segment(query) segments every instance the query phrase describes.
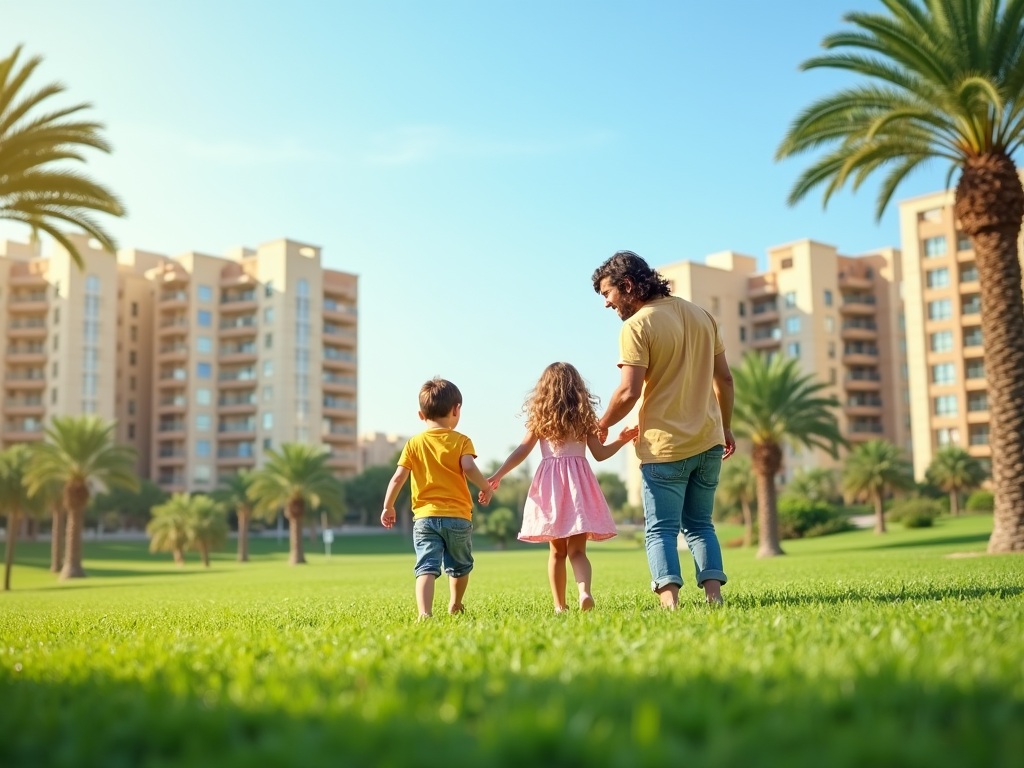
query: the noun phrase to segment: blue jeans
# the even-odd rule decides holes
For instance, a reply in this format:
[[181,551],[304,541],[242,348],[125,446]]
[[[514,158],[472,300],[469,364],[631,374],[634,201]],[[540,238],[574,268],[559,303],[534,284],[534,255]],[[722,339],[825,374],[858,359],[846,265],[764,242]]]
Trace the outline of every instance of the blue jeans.
[[430,516],[414,520],[413,529],[413,542],[417,558],[414,572],[417,577],[428,574],[439,576],[443,570],[449,577],[458,578],[469,574],[473,568],[474,562],[472,554],[472,524],[470,520],[454,517]]
[[645,542],[652,579],[652,590],[656,591],[670,584],[683,585],[677,545],[678,533],[682,531],[695,563],[697,587],[710,578],[726,583],[727,579],[723,569],[722,553],[712,520],[714,496],[718,483],[724,451],[723,446],[715,446],[700,454],[683,460],[665,463],[646,463],[641,466],[643,500],[645,516]]

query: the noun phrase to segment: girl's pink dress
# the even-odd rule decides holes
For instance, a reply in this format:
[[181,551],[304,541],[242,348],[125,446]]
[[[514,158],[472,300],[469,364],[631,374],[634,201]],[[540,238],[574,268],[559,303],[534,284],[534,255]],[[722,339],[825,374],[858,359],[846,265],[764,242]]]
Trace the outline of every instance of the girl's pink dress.
[[555,445],[541,439],[542,460],[536,472],[525,504],[522,529],[518,536],[521,541],[546,542],[586,533],[589,540],[604,540],[616,535],[615,525],[598,482],[585,456],[586,446],[581,441]]

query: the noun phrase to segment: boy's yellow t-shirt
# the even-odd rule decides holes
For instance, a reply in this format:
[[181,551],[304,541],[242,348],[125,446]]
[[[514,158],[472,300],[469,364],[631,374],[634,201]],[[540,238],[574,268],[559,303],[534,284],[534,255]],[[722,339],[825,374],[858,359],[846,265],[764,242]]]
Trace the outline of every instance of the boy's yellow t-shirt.
[[441,428],[428,430],[411,438],[403,449],[398,464],[410,470],[412,506],[414,519],[430,516],[458,517],[469,520],[472,516],[472,501],[466,478],[461,466],[461,458],[466,455],[476,457],[475,448],[469,438],[451,429]]

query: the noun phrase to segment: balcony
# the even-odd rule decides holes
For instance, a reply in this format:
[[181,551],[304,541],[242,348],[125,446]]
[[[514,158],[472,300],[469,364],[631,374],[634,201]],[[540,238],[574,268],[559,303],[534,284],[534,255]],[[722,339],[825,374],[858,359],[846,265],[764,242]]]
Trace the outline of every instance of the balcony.
[[844,344],[842,362],[847,365],[874,365],[878,363],[879,351],[878,347],[871,344],[859,342]]
[[356,440],[356,429],[354,424],[335,421],[326,421],[325,427],[322,431],[322,439],[324,442],[335,443],[339,442],[343,443],[354,444]]
[[185,463],[186,456],[186,452],[183,445],[179,444],[162,444],[158,450],[157,455],[157,464],[162,465],[180,465]]
[[256,310],[258,306],[258,296],[256,290],[231,291],[227,290],[223,290],[221,294],[220,307],[221,314],[231,313],[232,314],[243,312],[252,312]]
[[357,334],[354,328],[344,327],[339,326],[332,323],[324,323],[323,330],[324,335],[344,340],[350,339],[354,345]]
[[158,349],[158,359],[165,361],[165,362],[173,360],[179,361],[187,359],[188,353],[188,345],[184,343],[166,343],[161,345]]
[[747,295],[752,300],[762,297],[769,296],[777,296],[778,290],[776,275],[773,272],[748,278],[747,285]]
[[879,422],[871,421],[851,421],[848,430],[848,436],[851,441],[864,441],[878,438],[884,431],[883,425]]
[[349,392],[353,392],[357,385],[356,376],[339,374],[332,371],[324,371],[322,379],[322,386],[325,391],[330,391],[334,392],[338,391]]
[[44,389],[46,384],[45,370],[41,368],[11,368],[4,373],[5,385],[8,389]]
[[759,324],[778,321],[779,315],[776,301],[752,303],[751,312],[752,323]]
[[161,292],[159,298],[160,310],[179,309],[187,307],[189,302],[189,295],[187,291],[181,290],[169,290]]
[[878,391],[881,387],[881,377],[879,372],[872,370],[851,370],[846,375],[844,379],[845,388],[849,391]]
[[841,336],[843,340],[856,340],[873,341],[878,339],[878,331],[877,324],[874,320],[866,319],[853,319],[851,320],[845,320],[842,325]]
[[763,349],[776,347],[780,345],[781,341],[781,328],[777,326],[767,328],[758,328],[753,331],[751,345],[755,349]]
[[847,416],[851,417],[876,416],[881,416],[883,411],[883,402],[881,397],[869,395],[856,395],[848,398],[844,410]]
[[11,416],[35,416],[45,414],[45,405],[41,396],[37,395],[24,395],[20,397],[9,397],[4,402],[4,410],[6,415]]
[[350,303],[339,301],[325,297],[323,304],[323,315],[327,319],[343,322],[347,324],[351,324],[356,322],[358,314],[358,310],[356,306]]
[[187,406],[187,399],[185,394],[177,393],[179,394],[164,395],[159,398],[157,406],[158,413],[176,413],[184,411]]
[[186,425],[184,421],[178,420],[162,420],[158,423],[157,432],[166,437],[170,435],[179,435],[183,438],[186,429]]
[[32,317],[28,318],[20,317],[18,318],[13,318],[8,325],[7,334],[10,339],[34,339],[45,338],[47,334],[47,327],[45,318],[41,317]]
[[158,335],[162,337],[166,336],[183,335],[188,333],[189,322],[185,316],[180,315],[176,316],[163,318],[158,325]]
[[18,292],[10,294],[7,302],[9,311],[13,314],[16,313],[20,314],[46,312],[48,308],[48,299],[45,291],[35,291],[31,292]]
[[332,347],[323,347],[323,362],[325,366],[337,367],[338,366],[348,368],[356,365],[356,357],[355,353],[348,350],[343,350]]
[[254,387],[257,379],[257,374],[255,369],[251,367],[237,369],[219,370],[218,377],[219,386],[223,388],[237,388]]
[[[45,277],[41,274],[33,272],[25,274],[10,274],[7,281],[10,287],[33,288],[38,289],[32,293],[44,292],[48,284]],[[31,269],[37,265],[30,262],[26,265]]]
[[222,344],[219,348],[219,361],[222,365],[237,363],[254,362],[258,354],[258,349],[256,343],[248,342],[249,343]]
[[[962,297],[961,312],[961,316],[963,317],[980,315],[982,309],[980,295],[976,294],[967,294]],[[974,318],[970,321],[973,322]]]
[[43,425],[41,420],[33,418],[26,418],[22,419],[8,421],[3,424],[1,436],[3,440],[7,443],[31,442],[41,440],[43,436]]
[[244,466],[253,464],[255,460],[255,444],[252,442],[240,442],[218,447],[217,454],[217,461],[218,465],[227,466]]
[[873,315],[875,311],[877,300],[874,295],[866,294],[844,294],[842,300],[840,310],[843,314],[852,315]]
[[164,369],[159,372],[159,379],[162,381],[177,381],[182,382],[187,380],[187,370],[184,368],[176,368],[172,369]]
[[254,314],[229,317],[221,319],[219,327],[219,335],[221,339],[241,337],[252,337],[258,332],[258,321]]
[[7,347],[6,355],[8,365],[23,364],[44,364],[46,361],[46,348],[44,344],[27,342],[26,343],[14,344]]
[[218,434],[224,436],[229,435],[233,435],[238,438],[245,437],[252,439],[255,437],[256,427],[256,423],[255,419],[245,419],[241,420],[221,420],[218,426]]
[[250,391],[234,394],[222,394],[218,399],[218,413],[224,415],[253,413],[257,407],[257,400],[255,391]]
[[325,396],[322,403],[323,407],[323,414],[326,416],[336,415],[343,416],[349,416],[355,411],[356,407],[355,401],[350,399]]
[[164,491],[185,491],[186,487],[185,474],[178,472],[159,472],[157,478],[157,483]]

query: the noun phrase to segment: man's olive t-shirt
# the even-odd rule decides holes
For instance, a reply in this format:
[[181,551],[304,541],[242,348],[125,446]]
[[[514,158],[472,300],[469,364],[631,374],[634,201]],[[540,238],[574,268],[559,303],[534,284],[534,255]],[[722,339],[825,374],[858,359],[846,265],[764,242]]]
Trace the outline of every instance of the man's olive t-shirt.
[[725,350],[718,325],[707,311],[681,298],[670,296],[649,301],[624,323],[620,337],[620,364],[646,368],[639,418],[640,433],[635,450],[642,463],[665,463],[689,458],[725,442],[721,411],[713,389],[714,357]]

